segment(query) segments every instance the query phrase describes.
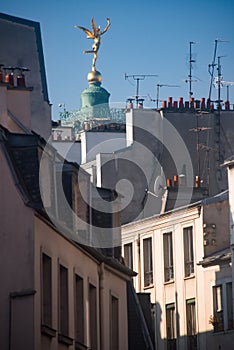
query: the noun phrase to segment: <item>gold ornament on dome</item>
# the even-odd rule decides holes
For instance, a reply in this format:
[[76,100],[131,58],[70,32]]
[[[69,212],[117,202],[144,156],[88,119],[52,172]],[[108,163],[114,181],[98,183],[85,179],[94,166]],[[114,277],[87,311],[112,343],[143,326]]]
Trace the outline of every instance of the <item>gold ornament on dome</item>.
[[[87,34],[87,38],[92,39],[94,41],[92,46],[92,50],[84,51],[84,54],[90,53],[94,55],[93,57],[92,66],[92,72],[96,72],[96,61],[98,56],[98,52],[100,45],[101,41],[101,37],[104,33],[108,31],[110,27],[110,20],[109,18],[105,18],[107,19],[107,25],[106,27],[102,32],[99,25],[99,27],[97,27],[94,21],[94,18],[92,18],[92,31],[89,30],[81,26],[76,26],[74,27],[80,29],[83,31]],[[97,78],[96,76],[95,80]]]

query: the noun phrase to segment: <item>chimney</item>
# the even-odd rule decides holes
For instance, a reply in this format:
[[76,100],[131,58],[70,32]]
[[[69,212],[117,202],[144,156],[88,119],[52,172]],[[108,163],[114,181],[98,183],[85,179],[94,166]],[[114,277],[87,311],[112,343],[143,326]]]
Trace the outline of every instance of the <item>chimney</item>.
[[172,182],[171,179],[167,179],[166,181],[166,185],[167,187],[171,187],[172,186]]
[[172,108],[172,97],[168,97],[168,108]]
[[206,108],[205,103],[205,98],[201,98],[200,103],[201,101],[201,109],[204,110]]
[[174,175],[173,178],[174,183],[174,187],[178,187],[178,175]]
[[195,187],[198,188],[200,187],[200,181],[201,183],[200,179],[200,178],[201,177],[197,176],[195,178]]
[[179,100],[179,109],[183,109],[184,108],[183,97],[180,97]]
[[4,82],[3,81],[3,74],[2,67],[5,65],[1,64],[0,64],[0,83]]
[[230,102],[229,101],[225,101],[225,110],[230,110]]
[[189,101],[190,103],[190,108],[193,109],[194,109],[194,98],[192,97],[191,96]]

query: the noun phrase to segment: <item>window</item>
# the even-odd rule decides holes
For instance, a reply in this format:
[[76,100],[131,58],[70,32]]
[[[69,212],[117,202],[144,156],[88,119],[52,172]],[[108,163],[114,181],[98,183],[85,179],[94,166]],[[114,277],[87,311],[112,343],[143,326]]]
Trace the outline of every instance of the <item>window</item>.
[[232,282],[230,282],[226,284],[226,288],[227,302],[227,325],[228,329],[234,329],[233,314],[233,306],[232,289]]
[[117,298],[111,295],[110,306],[110,349],[114,350],[118,350],[119,348],[119,307],[119,303]]
[[164,260],[164,278],[165,282],[172,280],[174,277],[173,255],[172,232],[168,232],[170,233],[165,233],[163,236],[163,242]]
[[183,232],[184,240],[184,261],[185,277],[188,277],[194,274],[194,261],[193,242],[193,228],[191,227],[186,227],[188,228],[184,228]]
[[80,276],[76,275],[75,276],[75,337],[76,341],[82,344],[84,343],[84,305],[83,286],[83,280]]
[[223,304],[222,289],[222,285],[218,285],[213,287],[213,312],[214,310],[213,320],[214,332],[222,331],[224,330],[223,311]]
[[50,257],[43,253],[42,256],[42,324],[48,326],[52,326],[52,278],[51,259]]
[[167,304],[166,307],[166,325],[167,343],[167,349],[170,350],[176,350],[176,323],[175,304],[173,303],[171,304]]
[[133,258],[132,243],[128,243],[130,244],[125,244],[124,247],[124,257],[126,266],[127,266],[131,269],[133,269]]
[[233,309],[232,286],[232,282],[228,282],[223,284],[217,285],[213,287],[213,314],[210,318],[210,322],[213,326],[214,330],[214,332],[218,332],[226,330],[234,329],[233,314]]
[[152,238],[148,238],[143,240],[143,250],[144,268],[144,287],[146,287],[152,284],[153,282],[153,272],[152,253]]
[[89,317],[90,337],[90,346],[92,350],[97,350],[97,302],[96,287],[91,284],[89,284]]
[[190,299],[186,301],[186,308],[187,328],[187,341],[188,349],[191,350],[196,350],[197,348],[197,343],[196,324],[196,316],[195,299]]
[[63,335],[68,335],[69,328],[68,325],[68,269],[61,265],[59,267],[59,332]]

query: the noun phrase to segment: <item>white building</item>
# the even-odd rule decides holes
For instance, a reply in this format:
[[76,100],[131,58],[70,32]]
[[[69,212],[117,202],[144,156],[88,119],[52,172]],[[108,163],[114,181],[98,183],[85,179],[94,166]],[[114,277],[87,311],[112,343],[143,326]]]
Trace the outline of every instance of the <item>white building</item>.
[[150,293],[152,308],[154,315],[155,349],[178,349],[183,350],[204,349],[231,349],[234,335],[233,322],[233,310],[231,300],[232,283],[229,235],[229,211],[227,193],[225,192],[217,196],[159,215],[127,224],[122,227],[122,244],[124,257],[127,265],[139,273],[134,279],[134,284],[137,292]]

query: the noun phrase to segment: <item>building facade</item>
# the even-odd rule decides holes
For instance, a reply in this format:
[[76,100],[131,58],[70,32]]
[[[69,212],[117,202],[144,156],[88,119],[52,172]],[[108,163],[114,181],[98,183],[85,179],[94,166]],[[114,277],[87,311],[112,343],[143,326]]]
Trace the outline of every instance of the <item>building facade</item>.
[[152,306],[152,318],[154,323],[155,349],[185,349],[189,350],[198,349],[231,349],[234,333],[233,327],[232,288],[232,273],[230,247],[229,220],[229,209],[227,197],[227,193],[198,202],[185,208],[180,208],[160,215],[130,223],[122,227],[122,249],[126,264],[139,274],[134,279],[134,284],[137,292],[150,294]]

